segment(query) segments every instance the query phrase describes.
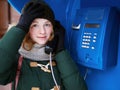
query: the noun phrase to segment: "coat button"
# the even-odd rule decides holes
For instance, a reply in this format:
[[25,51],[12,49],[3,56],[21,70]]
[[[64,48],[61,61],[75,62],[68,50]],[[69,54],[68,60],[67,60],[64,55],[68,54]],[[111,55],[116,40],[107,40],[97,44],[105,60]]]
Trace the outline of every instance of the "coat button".
[[31,90],[40,90],[40,88],[38,87],[32,87]]

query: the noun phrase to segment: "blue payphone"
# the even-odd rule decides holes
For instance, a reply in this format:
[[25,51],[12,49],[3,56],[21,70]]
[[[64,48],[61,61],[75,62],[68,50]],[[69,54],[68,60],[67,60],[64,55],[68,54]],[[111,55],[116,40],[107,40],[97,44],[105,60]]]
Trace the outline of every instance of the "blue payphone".
[[94,8],[93,7],[89,8],[82,8],[79,10],[77,10],[77,11],[74,22],[73,22],[71,34],[70,38],[70,52],[73,57],[77,62],[78,63],[84,66],[86,66],[92,68],[103,70],[109,67],[115,66],[117,62],[118,38],[118,28],[119,30],[118,16],[116,8],[112,7],[98,7]]

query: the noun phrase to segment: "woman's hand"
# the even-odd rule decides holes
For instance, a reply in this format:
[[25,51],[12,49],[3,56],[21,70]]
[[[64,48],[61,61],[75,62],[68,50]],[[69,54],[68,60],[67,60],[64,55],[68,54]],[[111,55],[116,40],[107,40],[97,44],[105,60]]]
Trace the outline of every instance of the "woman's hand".
[[[30,31],[29,30],[29,28],[31,24],[35,18],[40,18],[46,16],[44,15],[49,15],[49,17],[51,13],[49,14],[50,10],[48,6],[44,3],[40,2],[30,2],[28,3],[24,6],[22,11],[21,14],[18,24],[16,26],[20,28],[26,32]],[[48,14],[44,13],[47,11]]]

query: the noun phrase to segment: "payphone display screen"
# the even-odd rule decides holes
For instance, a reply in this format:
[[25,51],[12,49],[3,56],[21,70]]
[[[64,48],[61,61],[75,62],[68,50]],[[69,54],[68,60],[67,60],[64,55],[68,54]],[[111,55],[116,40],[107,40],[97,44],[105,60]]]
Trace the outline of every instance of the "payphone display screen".
[[85,28],[99,28],[100,26],[100,24],[94,23],[86,23],[85,26]]

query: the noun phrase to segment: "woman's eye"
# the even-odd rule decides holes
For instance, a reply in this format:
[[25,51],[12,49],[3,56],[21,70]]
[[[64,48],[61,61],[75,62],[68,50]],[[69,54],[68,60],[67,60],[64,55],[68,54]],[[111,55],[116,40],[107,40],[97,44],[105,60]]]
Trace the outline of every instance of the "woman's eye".
[[34,24],[33,27],[37,27],[37,24]]
[[38,25],[37,24],[33,24],[32,27],[37,27]]
[[45,26],[50,27],[52,25],[50,24],[45,24]]

